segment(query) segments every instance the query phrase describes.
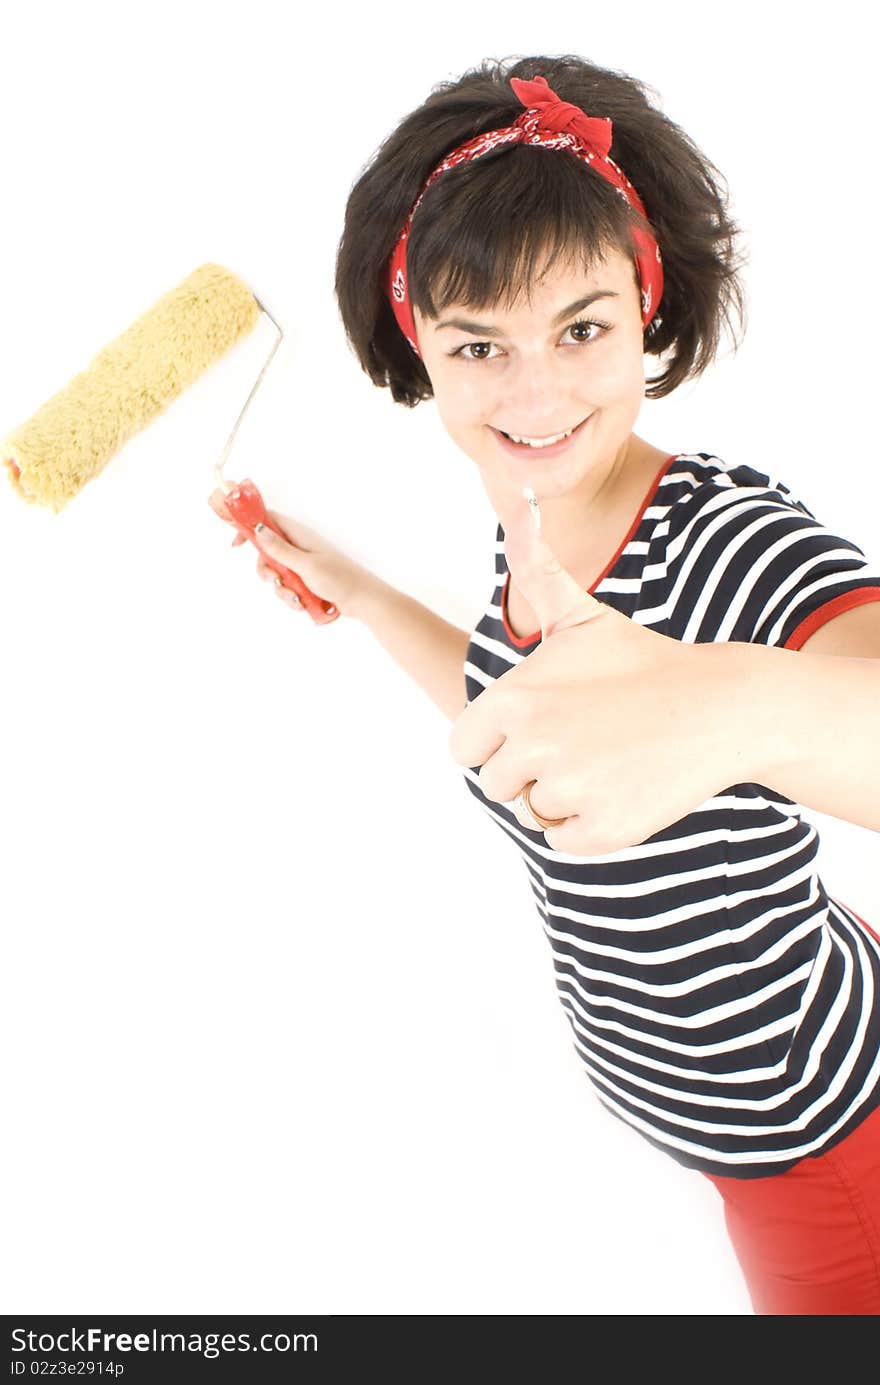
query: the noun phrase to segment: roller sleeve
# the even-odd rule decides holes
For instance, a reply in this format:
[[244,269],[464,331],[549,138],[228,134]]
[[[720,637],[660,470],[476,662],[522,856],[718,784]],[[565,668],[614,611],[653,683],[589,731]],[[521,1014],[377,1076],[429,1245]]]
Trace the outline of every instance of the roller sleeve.
[[194,271],[95,356],[88,366],[0,443],[0,456],[14,488],[28,503],[45,505],[57,512],[95,476],[130,438],[150,424],[175,398],[257,324],[262,311],[253,294],[236,276],[219,264],[207,263]]

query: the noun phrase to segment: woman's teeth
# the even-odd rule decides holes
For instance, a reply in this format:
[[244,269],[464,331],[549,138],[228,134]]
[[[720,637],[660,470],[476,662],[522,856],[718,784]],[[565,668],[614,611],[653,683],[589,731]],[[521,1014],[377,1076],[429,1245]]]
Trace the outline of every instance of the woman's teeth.
[[562,433],[540,440],[523,437],[502,432],[504,436],[517,443],[528,445],[535,448],[539,448],[549,446],[565,438],[569,437],[574,430],[574,426],[566,432]]

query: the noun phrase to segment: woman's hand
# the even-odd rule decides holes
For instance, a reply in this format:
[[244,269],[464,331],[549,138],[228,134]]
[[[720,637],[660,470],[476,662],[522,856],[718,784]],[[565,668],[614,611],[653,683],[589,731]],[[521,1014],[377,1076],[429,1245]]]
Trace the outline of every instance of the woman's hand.
[[[335,604],[341,615],[358,618],[362,597],[377,580],[375,575],[342,552],[316,531],[296,519],[267,508],[266,515],[279,528],[283,538],[266,527],[257,537],[263,550],[272,560],[296,573],[315,596]],[[278,582],[274,587],[278,598],[293,609],[304,609],[298,597]],[[277,575],[260,553],[257,559],[257,572],[262,579],[275,583]],[[233,547],[240,546],[249,540],[239,533],[233,541]]]
[[[501,516],[510,575],[541,621],[542,644],[482,692],[453,722],[449,751],[458,764],[479,769],[480,790],[492,801],[512,805],[523,787],[534,782],[530,797],[536,814],[565,821],[544,831],[549,846],[559,852],[593,856],[637,846],[732,785],[754,779],[756,742],[752,727],[755,647],[741,644],[685,644],[640,625],[591,596],[561,566],[547,543],[534,532],[524,500]],[[510,809],[524,828],[543,831],[519,805]]]

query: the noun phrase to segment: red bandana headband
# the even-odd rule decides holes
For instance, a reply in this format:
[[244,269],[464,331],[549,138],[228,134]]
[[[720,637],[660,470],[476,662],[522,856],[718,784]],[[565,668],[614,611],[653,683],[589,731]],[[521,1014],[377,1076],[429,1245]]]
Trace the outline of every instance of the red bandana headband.
[[[636,209],[647,219],[644,207],[635,189],[621,170],[608,155],[612,140],[612,122],[610,118],[587,116],[578,106],[559,100],[542,75],[532,80],[510,79],[510,86],[526,108],[511,126],[481,134],[449,153],[430,175],[412,208],[389,261],[386,288],[396,319],[411,348],[421,359],[406,278],[406,245],[413,217],[426,191],[444,171],[461,163],[471,161],[504,144],[515,143],[537,144],[550,149],[569,149],[595,169]],[[635,226],[632,233],[637,247],[635,257],[641,285],[643,329],[651,321],[660,302],[663,289],[663,271],[659,247],[654,236]]]

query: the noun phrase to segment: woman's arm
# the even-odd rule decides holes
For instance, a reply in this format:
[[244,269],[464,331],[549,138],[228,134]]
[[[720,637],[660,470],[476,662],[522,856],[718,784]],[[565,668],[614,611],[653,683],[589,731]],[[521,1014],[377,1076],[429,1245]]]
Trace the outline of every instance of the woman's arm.
[[743,643],[713,646],[725,651],[738,650],[739,673],[730,697],[747,708],[758,744],[755,748],[755,779],[801,805],[880,833],[880,658],[845,657]]
[[414,599],[378,578],[364,594],[353,613],[355,617],[363,622],[394,659],[422,688],[440,709],[453,721],[467,704],[464,669],[470,634],[454,626]]

